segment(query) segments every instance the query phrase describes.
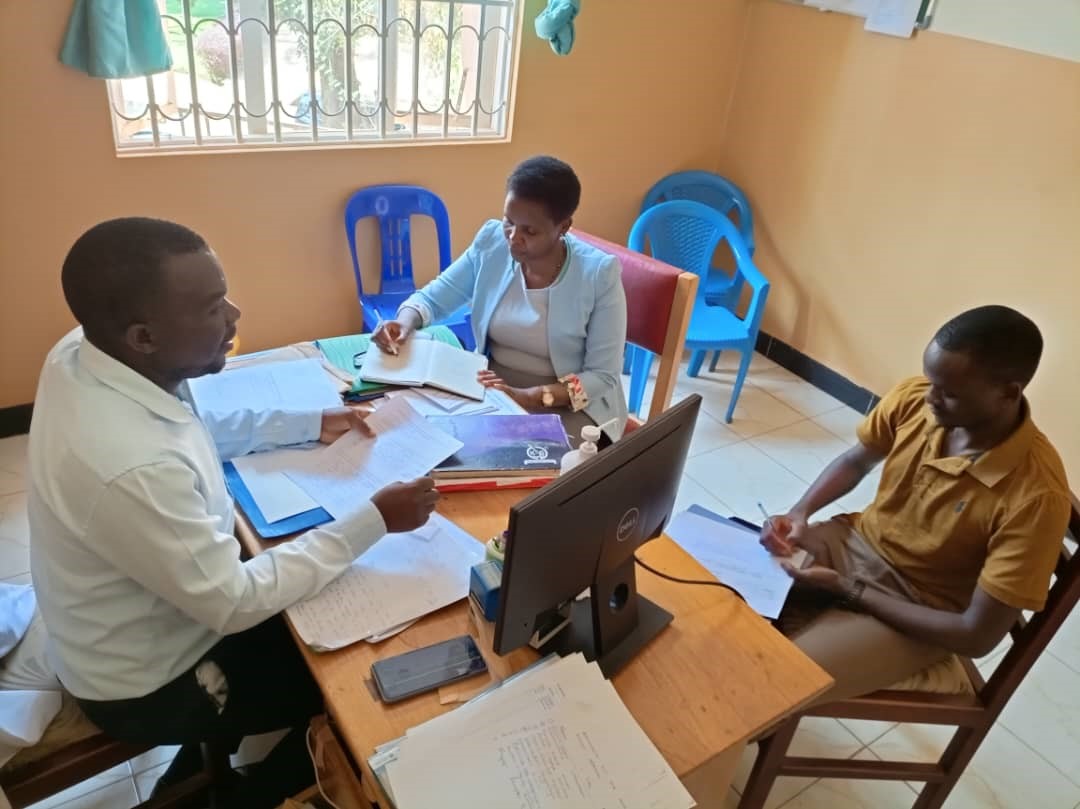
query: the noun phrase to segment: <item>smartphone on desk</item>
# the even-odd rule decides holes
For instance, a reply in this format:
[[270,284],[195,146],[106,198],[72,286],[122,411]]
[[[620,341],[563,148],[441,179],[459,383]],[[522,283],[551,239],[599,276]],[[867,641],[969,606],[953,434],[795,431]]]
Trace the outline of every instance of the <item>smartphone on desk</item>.
[[372,677],[384,703],[393,703],[435,689],[445,684],[464,679],[487,671],[487,666],[473,638],[467,634],[453,639],[375,662],[371,669]]

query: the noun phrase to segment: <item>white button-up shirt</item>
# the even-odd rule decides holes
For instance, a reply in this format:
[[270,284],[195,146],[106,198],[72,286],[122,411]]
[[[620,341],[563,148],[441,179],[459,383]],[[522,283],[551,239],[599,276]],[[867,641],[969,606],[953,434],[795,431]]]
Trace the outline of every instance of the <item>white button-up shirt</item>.
[[[30,488],[28,500],[32,576],[50,640],[50,659],[63,685],[77,697],[96,700],[135,698],[153,692],[196,664],[225,635],[242,631],[319,592],[386,532],[381,515],[371,502],[358,503],[355,515],[315,529],[242,563],[234,529],[234,507],[224,481],[220,459],[209,432],[186,403],[91,345],[78,329],[61,340],[48,355],[37,390],[29,443]],[[320,414],[292,415],[247,413],[222,440],[233,455],[266,443],[258,428],[264,420],[279,443],[301,442],[317,437]]]

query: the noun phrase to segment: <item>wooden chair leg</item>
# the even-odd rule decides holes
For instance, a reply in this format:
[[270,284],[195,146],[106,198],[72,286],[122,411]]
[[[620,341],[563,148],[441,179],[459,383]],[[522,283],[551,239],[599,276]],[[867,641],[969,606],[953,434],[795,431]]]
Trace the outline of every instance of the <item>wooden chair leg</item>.
[[230,753],[225,747],[212,743],[203,743],[201,747],[203,756],[204,770],[208,775],[210,783],[210,809],[230,809],[223,804],[217,788],[227,783],[234,774],[231,766]]
[[798,726],[800,717],[796,716],[778,725],[773,733],[759,742],[758,753],[737,809],[763,809],[789,748],[792,739]]
[[912,809],[942,809],[953,788],[978,750],[989,729],[990,728],[959,728],[953,736],[941,757],[940,764],[946,775],[943,781],[936,783],[926,783],[920,793]]

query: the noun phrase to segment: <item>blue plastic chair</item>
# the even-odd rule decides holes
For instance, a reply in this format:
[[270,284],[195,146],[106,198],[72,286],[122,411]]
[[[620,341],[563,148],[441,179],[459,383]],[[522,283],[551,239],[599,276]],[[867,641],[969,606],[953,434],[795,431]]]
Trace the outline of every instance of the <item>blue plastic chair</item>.
[[[711,259],[720,242],[726,240],[735,258],[735,276],[737,283],[749,286],[751,294],[745,315],[741,317],[729,307],[709,304],[703,289],[699,287],[685,343],[692,352],[688,375],[696,378],[708,351],[738,350],[742,355],[725,420],[730,423],[752,358],[770,285],[754,264],[744,241],[732,221],[711,207],[692,201],[671,201],[649,208],[636,221],[631,231],[628,246],[637,252],[645,252],[647,240],[651,256],[702,277],[709,273]],[[632,363],[630,411],[636,413],[641,407],[641,395],[634,399],[635,391],[643,391],[653,357],[651,353],[635,347]],[[641,381],[635,386],[636,375]]]
[[[345,209],[344,220],[365,331],[372,331],[381,319],[391,320],[405,299],[415,291],[412,256],[410,216],[427,216],[434,220],[438,239],[439,273],[451,264],[451,247],[449,217],[445,204],[433,192],[418,186],[396,185],[377,185],[358,190],[348,201]],[[381,286],[377,294],[364,294],[356,243],[356,227],[359,220],[368,217],[378,218],[381,244]],[[450,327],[466,349],[473,350],[475,346],[468,313],[464,308],[440,322]]]
[[[721,176],[705,171],[684,171],[669,175],[659,180],[646,194],[641,208],[642,213],[654,206],[666,201],[685,200],[696,201],[713,208],[726,217],[733,211],[736,213],[738,230],[752,258],[755,250],[752,212],[746,195],[738,186]],[[701,278],[710,304],[728,306],[733,309],[738,305],[742,283],[723,269],[713,266],[707,278]]]
[[[723,177],[706,171],[684,171],[668,175],[652,186],[646,194],[642,204],[641,212],[667,201],[684,200],[696,201],[713,208],[726,217],[735,210],[739,231],[752,257],[755,249],[752,212],[746,195],[737,185]],[[710,272],[700,281],[706,300],[713,305],[726,306],[734,311],[737,307],[742,293],[742,283],[737,275],[732,275],[722,268],[710,265]],[[628,348],[622,372],[631,374],[635,362],[648,362],[635,354],[636,349]],[[709,370],[715,371],[719,356],[719,351],[713,355]]]

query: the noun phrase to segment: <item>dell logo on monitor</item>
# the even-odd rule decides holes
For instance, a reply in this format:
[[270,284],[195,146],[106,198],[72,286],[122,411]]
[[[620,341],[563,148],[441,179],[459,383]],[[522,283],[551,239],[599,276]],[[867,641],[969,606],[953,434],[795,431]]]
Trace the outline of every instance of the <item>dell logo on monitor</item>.
[[632,535],[640,517],[640,513],[638,507],[631,507],[621,518],[618,524],[616,537],[619,542],[624,542]]

